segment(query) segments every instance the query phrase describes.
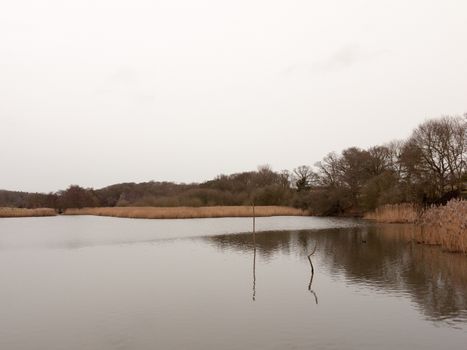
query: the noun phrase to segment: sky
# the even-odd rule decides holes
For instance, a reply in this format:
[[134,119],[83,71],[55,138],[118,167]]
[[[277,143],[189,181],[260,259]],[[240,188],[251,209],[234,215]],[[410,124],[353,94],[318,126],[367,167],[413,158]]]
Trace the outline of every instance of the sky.
[[72,1],[17,0],[0,2],[0,185],[2,189],[45,192],[63,189],[72,184],[98,188],[114,183],[150,181],[201,182],[222,173],[226,174],[256,169],[258,165],[269,164],[274,170],[291,169],[303,164],[312,165],[331,151],[339,152],[350,146],[366,147],[408,137],[413,129],[424,120],[445,115],[460,115],[467,112],[467,2],[463,0],[329,0],[323,1],[195,0],[89,0]]

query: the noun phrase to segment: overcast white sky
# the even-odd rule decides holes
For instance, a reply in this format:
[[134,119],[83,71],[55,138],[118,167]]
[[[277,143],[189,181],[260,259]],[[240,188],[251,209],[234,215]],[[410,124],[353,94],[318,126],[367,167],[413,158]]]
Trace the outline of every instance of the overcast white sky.
[[308,1],[138,0],[88,0],[72,1],[16,0],[0,2],[0,188],[31,191],[55,191],[74,183],[94,188],[125,181],[171,180],[179,182],[204,181],[219,174],[250,170],[267,163],[277,170],[290,169],[302,164],[313,164],[329,152],[352,146],[365,147],[408,136],[413,128],[427,118],[467,112],[467,0],[336,0]]

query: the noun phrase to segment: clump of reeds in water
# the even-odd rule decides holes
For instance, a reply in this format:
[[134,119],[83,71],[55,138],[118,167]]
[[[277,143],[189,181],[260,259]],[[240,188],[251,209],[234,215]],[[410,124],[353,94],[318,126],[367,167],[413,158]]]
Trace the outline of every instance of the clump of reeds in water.
[[418,226],[415,235],[415,239],[421,243],[439,245],[445,250],[453,252],[460,252],[467,253],[467,201],[463,200],[452,200],[444,206],[431,207],[423,212],[417,222]]
[[2,207],[0,210],[0,218],[17,217],[34,217],[49,216],[53,216],[57,215],[54,209],[48,208],[40,208],[32,209],[20,208],[16,208]]
[[374,220],[378,222],[389,223],[413,223],[417,221],[420,216],[421,212],[420,207],[414,204],[408,203],[403,203],[401,204],[385,205],[376,209],[375,211],[365,214],[364,218],[367,219]]
[[[213,206],[211,207],[104,207],[73,209],[67,209],[64,214],[67,215],[91,215],[130,218],[161,219],[203,218],[230,217],[252,217],[252,210],[251,206]],[[299,216],[306,215],[306,212],[302,210],[288,207],[276,206],[255,206],[255,216],[259,217],[276,216]]]

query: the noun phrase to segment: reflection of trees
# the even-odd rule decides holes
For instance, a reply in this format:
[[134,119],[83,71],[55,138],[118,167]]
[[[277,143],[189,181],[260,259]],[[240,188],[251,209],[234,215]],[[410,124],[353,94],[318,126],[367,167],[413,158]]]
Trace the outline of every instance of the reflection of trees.
[[[256,232],[256,249],[261,256],[265,258],[273,257],[276,253],[280,252],[291,253],[293,250],[293,243],[289,234],[292,232]],[[246,233],[244,234],[234,234],[206,237],[206,239],[213,243],[221,249],[230,249],[239,250],[245,252],[251,252],[254,248],[254,244],[250,233]]]
[[[260,256],[269,259],[278,253],[287,254],[298,254],[305,259],[316,242],[320,248],[317,254],[321,262],[319,270],[326,270],[335,275],[343,275],[347,282],[353,284],[363,284],[379,290],[397,293],[402,292],[407,293],[416,302],[427,317],[434,320],[453,319],[459,316],[467,317],[467,257],[463,255],[444,253],[438,248],[410,243],[411,227],[402,225],[380,225],[380,226],[304,231],[264,232],[256,234],[256,248]],[[223,235],[205,238],[222,249],[232,249],[247,252],[253,250],[251,234]]]
[[[423,307],[423,310],[427,316],[433,319],[439,319],[449,317],[455,317],[462,313],[467,317],[467,256],[460,254],[454,254],[443,252],[439,247],[419,245],[413,242],[410,242],[405,245],[406,263],[407,268],[403,272],[404,282],[415,290],[412,296],[417,303]],[[374,230],[386,241],[407,242],[411,239],[413,232],[410,225],[382,225]]]

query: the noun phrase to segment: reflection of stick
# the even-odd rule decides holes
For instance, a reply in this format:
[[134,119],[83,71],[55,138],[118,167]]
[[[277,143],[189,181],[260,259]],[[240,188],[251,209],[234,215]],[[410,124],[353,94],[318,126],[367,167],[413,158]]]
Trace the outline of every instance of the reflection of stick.
[[307,255],[310,265],[311,269],[311,274],[310,287],[311,285],[314,273],[314,267],[311,260],[311,256],[315,253],[317,247],[317,243],[316,242],[315,246],[310,254]]
[[310,280],[308,287],[308,289],[314,296],[316,304],[318,304],[318,298],[316,294],[311,288],[313,280],[314,274],[314,267],[312,262],[311,257],[315,252],[317,248],[317,244],[316,242],[315,246],[310,254],[307,255],[307,257],[309,261],[311,269],[311,273]]
[[309,257],[314,254],[317,248],[317,243],[315,243],[315,246],[310,254],[308,254],[308,258]]
[[311,260],[308,256],[309,262],[310,260],[311,269],[311,273],[310,280],[308,288],[310,291],[312,283],[314,275],[314,270],[313,266],[311,262]]
[[313,290],[309,290],[314,296],[316,305],[318,305],[318,298],[316,294]]
[[311,290],[311,286],[313,281],[314,273],[314,267],[311,260],[311,255],[312,254],[308,255],[308,259],[310,264],[311,269],[311,273],[310,280],[308,287],[308,290]]
[[253,271],[253,298],[252,296],[253,301],[255,301],[256,293],[256,287],[255,289],[256,281],[255,267],[256,259],[256,245],[254,248]]

